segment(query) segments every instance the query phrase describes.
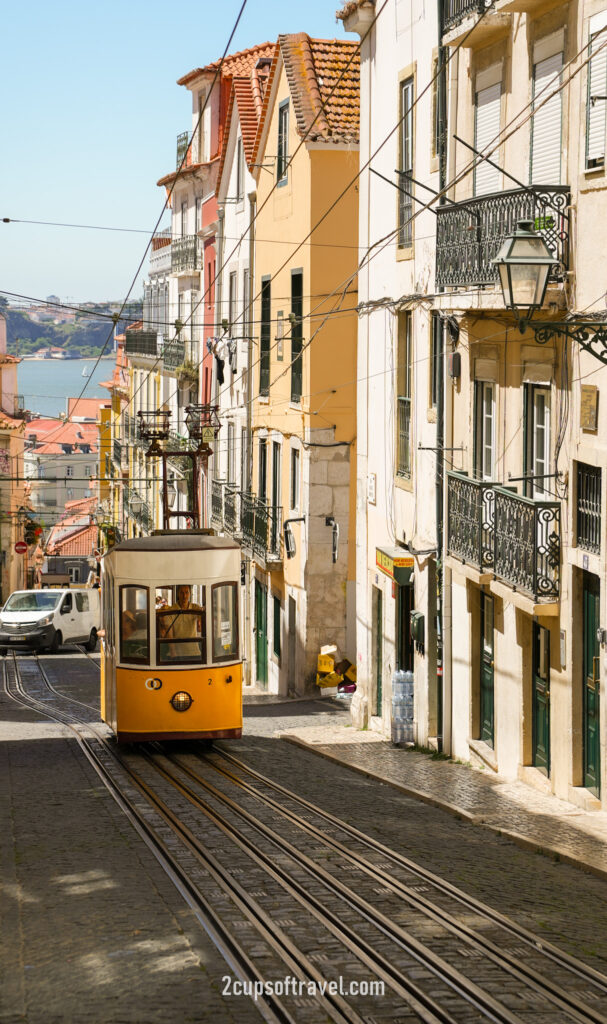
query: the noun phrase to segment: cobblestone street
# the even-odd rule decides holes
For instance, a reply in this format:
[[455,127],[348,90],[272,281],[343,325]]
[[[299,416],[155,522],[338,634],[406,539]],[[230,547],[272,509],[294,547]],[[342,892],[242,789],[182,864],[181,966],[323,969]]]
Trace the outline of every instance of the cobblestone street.
[[[68,1021],[113,1022],[249,1021],[260,1019],[253,1002],[244,997],[222,998],[223,979],[231,971],[159,864],[92,771],[65,727],[44,721],[40,714],[20,709],[3,692],[0,702],[1,815],[2,821],[2,971],[0,1021],[45,1024]],[[604,870],[603,816],[588,815],[596,823],[591,831],[584,816],[568,806],[544,807],[534,791],[503,783],[464,766],[431,760],[426,754],[394,749],[371,733],[353,733],[346,702],[327,700],[281,702],[262,696],[247,697],[243,740],[218,744],[244,762],[439,875],[601,971],[607,970],[607,916],[604,879],[523,847],[521,841],[566,844],[570,855]],[[91,661],[68,655],[44,661],[47,671],[62,694],[96,706],[99,674]],[[519,831],[517,844],[504,833]],[[421,801],[409,794],[422,791]]]

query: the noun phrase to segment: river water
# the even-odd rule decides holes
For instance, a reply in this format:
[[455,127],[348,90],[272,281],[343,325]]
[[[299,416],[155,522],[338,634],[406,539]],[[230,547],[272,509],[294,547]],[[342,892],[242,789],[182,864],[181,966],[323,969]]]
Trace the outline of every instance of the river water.
[[[95,369],[95,359],[58,360],[52,359],[42,360],[24,359],[19,363],[17,373],[17,392],[23,399],[24,407],[43,416],[56,417],[67,411],[67,399],[71,397],[79,397],[86,384],[83,398],[109,398],[109,393],[107,389],[99,387],[99,383],[111,379],[115,356],[102,358]],[[85,377],[83,371],[91,375]]]

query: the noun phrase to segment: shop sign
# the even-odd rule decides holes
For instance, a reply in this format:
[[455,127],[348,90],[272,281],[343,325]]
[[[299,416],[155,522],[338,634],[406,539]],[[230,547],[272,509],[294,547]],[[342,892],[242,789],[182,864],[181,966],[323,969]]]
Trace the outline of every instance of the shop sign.
[[598,426],[598,388],[594,385],[581,385],[580,427],[584,430],[592,431],[596,431]]
[[409,584],[415,563],[413,556],[403,554],[401,549],[397,548],[393,549],[386,549],[376,548],[376,564],[379,569],[397,583],[402,585]]

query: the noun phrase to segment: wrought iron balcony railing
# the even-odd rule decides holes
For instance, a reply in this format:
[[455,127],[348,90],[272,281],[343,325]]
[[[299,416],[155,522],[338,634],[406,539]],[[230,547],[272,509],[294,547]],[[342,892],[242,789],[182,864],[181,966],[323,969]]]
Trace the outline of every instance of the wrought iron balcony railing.
[[175,273],[200,269],[201,265],[201,250],[200,241],[196,235],[192,236],[184,236],[178,237],[173,237],[171,247],[171,271]]
[[140,355],[152,357],[157,357],[157,332],[150,330],[133,330],[127,329],[125,333],[126,334],[125,351],[127,356],[132,355]]
[[213,479],[211,483],[211,519],[212,525],[218,529],[222,530],[224,525],[224,493],[225,481],[217,479]]
[[234,485],[226,484],[224,491],[224,527],[226,531],[232,535],[241,533],[239,510],[240,496],[238,489]]
[[183,365],[185,357],[185,346],[183,342],[179,340],[170,340],[165,343],[162,353],[164,368],[169,371],[175,371],[179,366]]
[[493,564],[493,527],[494,493],[492,484],[473,479],[463,474],[451,472],[448,475],[447,500],[448,530],[448,553],[473,566],[480,571],[491,571]]
[[176,159],[176,169],[179,169],[188,149],[190,140],[190,133],[187,131],[181,133],[177,136]]
[[474,480],[460,473],[448,472],[448,496],[447,553],[482,571],[492,572],[496,578],[529,596],[537,603],[558,601],[560,597],[560,562],[561,556],[560,503],[522,497],[511,489]]
[[442,33],[447,32],[458,25],[467,17],[476,14],[480,15],[484,11],[486,7],[490,6],[491,0],[443,0],[442,11]]
[[577,546],[585,550],[596,554],[600,554],[601,538],[601,469],[582,463],[577,463],[577,523],[576,534]]
[[569,266],[569,222],[565,213],[570,201],[569,186],[531,186],[525,188],[472,198],[465,201],[437,207],[436,287],[458,287],[491,285],[497,282],[497,271],[490,261],[496,256],[506,236],[513,232],[519,220],[531,220],[535,228],[544,238],[555,259],[551,274],[552,281],[562,279]]
[[241,526],[243,537],[243,544],[265,560],[280,560],[282,556],[281,536],[282,516],[282,508],[265,504],[265,500],[258,497],[250,492],[241,492]]

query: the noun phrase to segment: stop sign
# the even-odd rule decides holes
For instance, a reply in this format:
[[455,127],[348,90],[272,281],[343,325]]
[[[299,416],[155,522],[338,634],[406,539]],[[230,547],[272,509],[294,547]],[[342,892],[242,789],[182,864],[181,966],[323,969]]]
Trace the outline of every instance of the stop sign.
[[27,545],[25,541],[21,540],[15,543],[15,552],[21,554],[26,553],[27,549]]

